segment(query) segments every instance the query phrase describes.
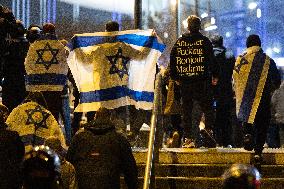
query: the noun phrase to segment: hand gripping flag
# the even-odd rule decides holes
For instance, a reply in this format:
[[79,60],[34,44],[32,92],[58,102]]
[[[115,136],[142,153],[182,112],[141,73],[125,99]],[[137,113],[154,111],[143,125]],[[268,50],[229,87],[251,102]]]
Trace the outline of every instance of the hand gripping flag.
[[112,109],[127,105],[134,105],[137,109],[152,110],[154,95],[154,83],[156,71],[156,65],[157,61],[165,47],[165,45],[158,41],[158,38],[153,30],[128,30],[130,31],[110,32],[105,32],[78,34],[73,37],[70,46],[70,53],[68,57],[68,64],[80,93],[80,102],[75,111],[84,112],[95,111],[102,107]]
[[68,66],[66,61],[67,57],[65,48],[61,42],[57,40],[40,40],[31,44],[25,62],[25,67],[27,75],[26,76],[26,91],[62,91],[67,79]]
[[66,148],[66,145],[64,136],[60,126],[51,113],[42,106],[35,102],[27,102],[20,105],[13,109],[6,121],[9,130],[17,131],[19,134],[25,146],[26,152],[32,149],[32,147],[39,145],[43,145],[46,139],[50,137],[50,136],[54,136],[60,139],[62,147]]
[[238,119],[241,121],[253,124],[258,107],[260,102],[267,77],[271,60],[262,50],[260,47],[254,46],[247,49],[246,53],[238,57],[236,61],[234,71],[233,70],[234,85],[236,96],[236,111]]

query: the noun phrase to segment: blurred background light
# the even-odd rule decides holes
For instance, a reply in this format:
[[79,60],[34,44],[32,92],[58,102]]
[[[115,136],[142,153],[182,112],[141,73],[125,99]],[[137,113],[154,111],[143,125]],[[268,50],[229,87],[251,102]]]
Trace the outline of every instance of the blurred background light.
[[248,8],[251,10],[255,9],[257,7],[257,3],[255,2],[251,2],[250,4],[249,2]]
[[257,18],[260,18],[261,16],[261,9],[258,8],[257,11]]
[[[134,8],[134,0],[123,0],[123,2],[115,0],[105,0],[101,1],[89,0],[60,0],[60,1],[74,4],[78,4],[80,6],[88,8],[92,8],[95,9],[108,11],[113,12],[114,10],[121,13],[129,14],[133,14]],[[176,0],[171,0],[174,1]],[[128,6],[125,6],[126,5]]]
[[201,18],[204,18],[208,17],[208,14],[205,12],[201,14]]

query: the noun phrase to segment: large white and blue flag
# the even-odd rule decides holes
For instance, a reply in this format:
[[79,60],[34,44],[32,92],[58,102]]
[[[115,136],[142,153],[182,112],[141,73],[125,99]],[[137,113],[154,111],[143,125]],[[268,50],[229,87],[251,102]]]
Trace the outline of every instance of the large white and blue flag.
[[69,45],[70,49],[70,53],[68,57],[68,64],[80,93],[80,102],[75,111],[84,112],[95,111],[102,107],[112,109],[128,105],[133,105],[138,109],[150,110],[153,106],[154,94],[154,85],[156,70],[156,66],[158,59],[166,46],[159,40],[154,30],[127,30],[129,31],[109,32],[103,32],[80,34],[76,34]]

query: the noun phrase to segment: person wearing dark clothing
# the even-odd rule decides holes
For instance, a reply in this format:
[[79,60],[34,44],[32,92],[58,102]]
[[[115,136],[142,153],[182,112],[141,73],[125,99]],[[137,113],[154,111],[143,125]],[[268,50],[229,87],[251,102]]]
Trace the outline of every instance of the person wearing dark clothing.
[[211,39],[213,46],[213,51],[215,60],[219,65],[220,71],[217,85],[215,86],[216,88],[214,96],[216,103],[216,115],[214,128],[216,140],[219,146],[227,147],[232,144],[232,132],[231,113],[233,101],[232,77],[235,60],[232,50],[227,50],[223,45],[223,37],[218,35],[214,35]]
[[31,43],[35,42],[37,40],[41,37],[41,30],[40,26],[36,25],[30,25],[27,31],[26,36],[27,40]]
[[18,133],[14,131],[12,131],[6,130],[7,126],[5,123],[5,121],[8,116],[9,112],[8,108],[1,104],[0,107],[0,188],[3,189],[20,189],[22,184],[21,167],[21,163],[23,159],[25,152],[24,144],[23,143],[20,138]]
[[47,146],[42,145],[40,146],[36,146],[31,150],[25,154],[23,163],[22,167],[23,171],[23,185],[22,189],[63,189],[61,175],[61,165],[59,157],[56,153]]
[[273,91],[280,87],[281,77],[274,61],[262,51],[260,39],[258,35],[250,35],[247,39],[247,49],[244,54],[239,56],[236,61],[233,73],[235,93],[236,95],[236,109],[237,117],[243,124],[245,134],[244,139],[244,148],[248,150],[255,150],[254,163],[261,172],[261,156],[266,138],[268,126],[269,126],[271,118],[271,109],[270,111],[271,97]]
[[8,52],[5,58],[3,69],[3,75],[2,96],[2,100],[3,104],[7,106],[10,111],[11,111],[23,101],[26,95],[25,82],[25,69],[24,64],[25,58],[29,48],[29,43],[24,36],[25,32],[25,28],[21,22],[17,20],[16,23],[17,29],[11,33],[12,42],[8,47]]
[[110,110],[100,108],[97,112],[94,120],[85,125],[84,130],[75,135],[69,148],[67,154],[66,159],[74,165],[77,175],[79,189],[120,189],[120,174],[123,173],[125,181],[129,189],[136,189],[138,182],[138,174],[135,160],[133,156],[129,142],[121,135],[116,132],[115,128],[110,119]]
[[205,130],[212,135],[214,120],[214,115],[212,99],[213,99],[212,87],[211,80],[218,77],[218,65],[214,61],[213,48],[209,39],[200,33],[201,21],[196,15],[192,15],[187,18],[189,33],[183,34],[176,42],[171,51],[170,60],[170,74],[171,78],[180,84],[181,91],[184,132],[185,143],[184,147],[195,147],[197,136],[193,136],[192,130],[193,130],[192,118],[193,100],[197,101],[205,115],[206,126]]

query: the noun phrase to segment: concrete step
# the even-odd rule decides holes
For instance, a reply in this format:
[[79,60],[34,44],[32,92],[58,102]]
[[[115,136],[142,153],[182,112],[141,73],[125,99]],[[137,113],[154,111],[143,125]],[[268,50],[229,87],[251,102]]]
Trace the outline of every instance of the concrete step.
[[[197,148],[193,149],[187,148],[164,148],[159,151],[159,163],[162,164],[229,164],[238,163],[249,164],[254,154],[252,152],[239,148]],[[284,165],[284,149],[264,149],[263,156],[264,164],[269,165]],[[138,149],[133,149],[133,153],[136,160],[136,163],[141,164],[145,163],[147,160],[147,154],[148,150],[140,148]]]
[[[229,168],[232,164],[157,164],[156,167],[155,171],[155,175],[159,177],[213,177],[211,178],[217,177],[221,177],[225,170]],[[262,168],[262,177],[265,178],[284,178],[284,165],[263,165]],[[145,164],[138,164],[138,175],[142,177],[145,175]]]
[[[204,177],[156,177],[156,185],[155,189],[218,189],[222,188],[222,181],[223,181],[221,177],[216,178]],[[261,188],[266,189],[283,189],[284,187],[284,178],[263,178],[261,181]],[[143,177],[139,177],[139,189],[143,188],[144,179]],[[122,181],[121,183],[122,189],[126,189],[127,188],[125,184],[123,179],[121,179]]]
[[[164,148],[159,151],[159,158],[157,163],[155,172],[156,178],[156,185],[155,189],[220,189],[222,184],[222,180],[221,176],[226,169],[235,163],[250,164],[252,158],[255,153],[239,148],[211,148],[188,149],[182,148]],[[263,164],[262,188],[269,189],[284,189],[284,149],[264,149],[263,154]],[[138,166],[139,174],[139,188],[143,188],[145,163],[146,163],[148,149],[144,148],[137,148],[132,150]],[[127,188],[122,183],[123,188]]]

